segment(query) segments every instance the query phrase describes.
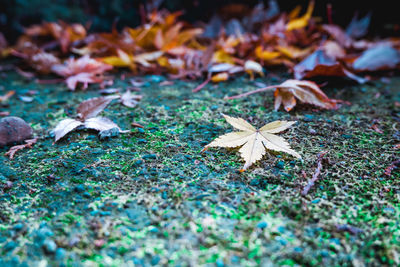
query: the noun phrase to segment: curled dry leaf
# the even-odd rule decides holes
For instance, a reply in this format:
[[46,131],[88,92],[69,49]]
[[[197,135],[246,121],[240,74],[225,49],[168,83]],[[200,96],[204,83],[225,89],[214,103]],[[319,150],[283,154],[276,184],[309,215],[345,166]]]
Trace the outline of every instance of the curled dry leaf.
[[367,81],[362,78],[357,76],[346,69],[343,66],[340,62],[333,58],[327,55],[326,50],[338,57],[340,54],[340,50],[337,50],[337,47],[331,45],[329,46],[325,46],[324,49],[319,49],[310,55],[294,67],[294,75],[296,79],[300,79],[309,78],[317,76],[323,76],[348,77],[360,83],[364,83]]
[[235,99],[244,97],[253,94],[266,91],[275,89],[274,95],[275,97],[275,102],[274,106],[275,110],[278,110],[282,103],[286,111],[290,111],[296,104],[296,98],[302,102],[318,106],[319,107],[327,109],[336,109],[337,107],[338,100],[328,98],[322,90],[314,82],[308,81],[303,81],[290,79],[279,85],[273,85],[269,86],[245,93],[238,95],[225,98],[228,99]]
[[135,107],[142,98],[143,97],[142,95],[138,95],[132,94],[130,90],[128,90],[123,94],[121,95],[120,100],[123,105],[131,108]]
[[225,81],[229,79],[229,74],[226,72],[223,72],[216,74],[211,77],[211,81],[216,83],[219,82]]
[[263,70],[262,66],[258,63],[254,61],[250,60],[247,60],[245,63],[244,68],[247,73],[249,73],[251,80],[255,79],[254,78],[254,73],[258,73],[260,76],[264,76]]
[[70,132],[74,130],[78,127],[83,125],[83,122],[73,119],[69,118],[61,121],[58,124],[54,130],[55,138],[55,142],[56,142]]
[[103,81],[102,74],[106,71],[112,69],[112,66],[93,59],[87,55],[77,59],[71,58],[67,60],[62,64],[52,65],[52,71],[61,76],[66,77],[66,82],[68,86],[71,90],[75,90],[78,83],[82,83],[85,90],[89,83],[99,83]]
[[85,121],[84,124],[84,128],[96,130],[101,132],[102,131],[111,130],[109,129],[117,128],[120,133],[127,132],[120,129],[120,127],[109,119],[104,117],[93,117],[95,118],[90,118]]
[[78,118],[84,120],[95,117],[102,111],[103,111],[106,106],[113,100],[119,98],[119,96],[115,95],[110,95],[112,96],[98,97],[89,99],[83,102],[78,106],[77,110],[77,114]]
[[363,52],[360,57],[359,57],[352,63],[352,68],[357,71],[373,71],[389,69],[393,69],[397,67],[400,63],[400,52],[395,49],[390,45],[386,44],[382,44],[368,49]]
[[95,118],[90,118],[84,121],[84,122],[73,119],[68,118],[63,120],[58,124],[54,130],[55,138],[55,143],[67,134],[75,130],[80,126],[84,129],[89,129],[96,130],[100,132],[109,130],[115,128],[121,133],[127,132],[120,129],[120,127],[109,119],[104,117],[93,117]]
[[314,7],[314,1],[310,1],[309,5],[306,12],[303,16],[298,18],[294,18],[287,23],[286,28],[289,32],[290,31],[303,28],[307,26],[311,17]]
[[77,111],[77,116],[79,120],[75,119],[68,118],[60,121],[54,130],[55,138],[55,143],[70,132],[75,130],[80,127],[84,129],[91,129],[96,130],[100,132],[107,131],[111,129],[116,128],[118,133],[125,133],[126,131],[121,130],[118,125],[113,122],[109,119],[104,117],[95,117],[113,100],[121,97],[117,95],[113,95],[109,96],[100,97],[89,99],[83,102],[78,106]]
[[245,162],[241,172],[245,170],[257,161],[261,159],[263,155],[265,155],[267,149],[290,154],[298,158],[302,157],[295,151],[291,149],[289,144],[285,139],[274,134],[285,130],[295,123],[294,121],[275,121],[265,125],[258,130],[241,118],[235,118],[225,115],[223,115],[227,122],[240,131],[228,133],[219,137],[205,147],[203,151],[210,147],[236,147],[241,146],[239,151]]

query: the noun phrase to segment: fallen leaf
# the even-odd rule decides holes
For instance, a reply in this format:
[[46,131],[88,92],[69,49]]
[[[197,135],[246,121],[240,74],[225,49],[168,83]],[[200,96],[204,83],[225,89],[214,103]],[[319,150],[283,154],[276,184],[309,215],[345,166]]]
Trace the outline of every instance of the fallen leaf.
[[118,125],[113,122],[109,119],[104,117],[93,117],[95,118],[90,118],[84,121],[84,127],[88,129],[92,129],[102,132],[100,131],[104,131],[109,130],[113,128],[117,128],[119,132],[125,132],[120,129]]
[[358,20],[358,16],[357,14],[355,15],[346,29],[346,34],[351,37],[354,38],[358,38],[362,37],[367,33],[371,18],[371,13],[369,13],[364,17]]
[[306,12],[302,17],[298,18],[291,19],[286,26],[286,30],[289,31],[290,31],[306,27],[307,26],[312,14],[314,8],[314,4],[315,4],[313,0],[311,0],[308,7]]
[[254,73],[258,73],[260,76],[264,76],[263,70],[262,66],[258,63],[254,61],[250,60],[247,60],[245,63],[244,68],[247,73],[249,73],[251,81],[252,80],[254,79]]
[[54,130],[55,138],[55,142],[56,142],[70,132],[74,130],[78,127],[83,125],[83,122],[73,119],[69,118],[67,119],[65,119],[59,122]]
[[5,153],[5,156],[9,156],[10,159],[13,159],[15,154],[16,153],[21,150],[26,148],[30,148],[37,142],[37,138],[33,138],[35,139],[31,139],[25,140],[25,144],[13,146],[9,149],[9,151]]
[[384,44],[383,45],[379,45],[368,49],[363,52],[360,57],[355,60],[352,65],[352,68],[357,71],[375,71],[380,70],[393,69],[400,64],[400,53],[390,45]]
[[95,117],[102,111],[103,111],[112,100],[119,98],[120,97],[116,95],[113,95],[109,96],[92,98],[82,102],[77,108],[77,115],[80,119],[84,120]]
[[255,50],[255,54],[257,58],[265,61],[269,61],[275,59],[280,56],[281,53],[280,52],[264,50],[263,49],[261,46],[257,46]]
[[[294,75],[296,79],[301,79],[314,77],[319,76],[328,76],[343,77],[347,77],[360,83],[365,83],[367,80],[352,73],[343,66],[340,62],[333,58],[329,57],[323,49],[318,49],[294,67]],[[334,53],[338,53],[337,51]]]
[[302,158],[298,153],[291,149],[289,143],[286,142],[284,138],[274,135],[274,133],[278,133],[285,130],[295,123],[294,121],[290,122],[286,121],[275,121],[265,125],[258,130],[241,118],[235,118],[225,115],[223,115],[227,122],[240,131],[228,133],[219,137],[209,144],[204,147],[203,151],[210,147],[236,147],[241,146],[239,151],[245,162],[244,166],[240,171],[242,172],[252,165],[252,164],[261,159],[266,152],[266,148],[271,150],[288,153],[298,158]]
[[99,83],[103,81],[102,74],[106,71],[112,69],[112,66],[96,60],[91,58],[87,55],[77,59],[71,58],[67,60],[62,64],[52,65],[52,71],[61,76],[66,77],[66,82],[68,86],[71,90],[75,90],[78,83],[83,83],[83,89],[86,89],[89,83]]
[[253,94],[266,91],[275,89],[274,95],[275,97],[274,109],[278,110],[282,103],[286,111],[290,111],[296,104],[296,98],[302,102],[318,106],[319,107],[327,109],[336,109],[337,107],[338,100],[328,98],[322,90],[318,86],[318,85],[310,81],[303,81],[290,79],[279,85],[273,85],[262,88],[257,89],[249,92],[234,96],[228,97],[225,99],[235,99],[244,97]]
[[223,81],[225,81],[229,79],[229,74],[226,72],[223,72],[216,74],[211,77],[211,81],[217,83]]

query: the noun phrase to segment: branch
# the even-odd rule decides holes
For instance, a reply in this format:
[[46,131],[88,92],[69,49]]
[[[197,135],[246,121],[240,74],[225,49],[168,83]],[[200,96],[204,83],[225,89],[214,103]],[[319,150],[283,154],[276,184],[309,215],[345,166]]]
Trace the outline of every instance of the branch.
[[252,91],[237,95],[229,97],[225,97],[225,99],[231,100],[232,99],[242,98],[253,94],[269,90],[271,90],[278,87],[277,85],[271,85],[273,86],[269,86],[262,88],[257,89]]
[[199,91],[209,83],[211,79],[209,78],[207,78],[204,82],[199,85],[194,89],[191,91],[194,93]]
[[314,185],[317,180],[318,180],[322,167],[322,162],[323,158],[328,151],[323,151],[325,152],[321,152],[318,154],[317,163],[317,167],[312,177],[308,182],[301,193],[302,196],[305,196]]
[[13,159],[16,152],[25,148],[30,148],[37,142],[37,138],[33,138],[35,139],[31,139],[25,140],[26,144],[18,145],[11,147],[8,152],[5,153],[5,156],[9,156],[10,159]]

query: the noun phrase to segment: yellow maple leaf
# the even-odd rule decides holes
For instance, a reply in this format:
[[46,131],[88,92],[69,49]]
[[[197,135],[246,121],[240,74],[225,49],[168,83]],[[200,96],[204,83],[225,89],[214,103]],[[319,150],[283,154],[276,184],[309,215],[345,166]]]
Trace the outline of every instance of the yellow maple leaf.
[[285,139],[273,134],[281,132],[287,129],[296,122],[294,121],[275,121],[265,125],[258,130],[242,118],[235,118],[225,115],[223,115],[227,122],[240,131],[228,133],[219,137],[209,144],[204,147],[203,151],[210,147],[236,147],[241,146],[239,151],[242,158],[246,161],[243,167],[240,171],[242,172],[252,165],[252,164],[261,159],[266,152],[266,149],[288,153],[298,158],[302,158],[297,152],[291,149],[289,144]]
[[309,5],[306,12],[302,17],[298,18],[294,18],[290,20],[286,26],[287,31],[291,31],[297,29],[303,28],[307,26],[312,14],[314,7],[314,1],[310,1]]

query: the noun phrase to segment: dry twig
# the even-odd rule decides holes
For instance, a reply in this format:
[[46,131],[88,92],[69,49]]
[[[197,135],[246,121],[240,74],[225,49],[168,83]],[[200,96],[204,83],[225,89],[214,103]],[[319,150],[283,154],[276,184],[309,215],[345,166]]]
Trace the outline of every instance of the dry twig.
[[5,153],[5,156],[9,156],[10,159],[13,159],[16,152],[25,148],[30,148],[37,142],[37,138],[33,138],[35,139],[31,139],[25,140],[26,144],[18,145],[11,147],[8,152]]
[[323,151],[325,152],[321,152],[318,154],[317,163],[317,167],[312,177],[308,182],[301,193],[302,196],[305,196],[314,185],[317,180],[318,180],[322,167],[322,162],[323,158],[327,152],[328,151]]

